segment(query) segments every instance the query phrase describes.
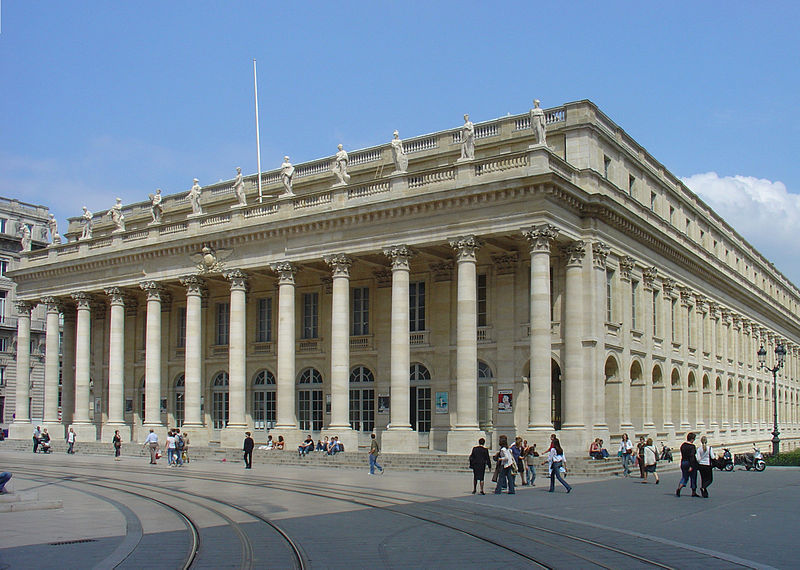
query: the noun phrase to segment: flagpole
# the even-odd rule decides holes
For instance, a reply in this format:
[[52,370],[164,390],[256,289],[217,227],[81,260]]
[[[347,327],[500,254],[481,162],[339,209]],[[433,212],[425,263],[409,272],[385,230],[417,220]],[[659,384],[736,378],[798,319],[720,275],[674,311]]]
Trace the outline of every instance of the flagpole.
[[260,145],[259,125],[258,106],[257,76],[256,71],[256,60],[253,58],[254,83],[255,103],[256,135],[257,143],[257,160],[258,176],[257,174],[259,203],[263,201],[262,189],[261,172]]

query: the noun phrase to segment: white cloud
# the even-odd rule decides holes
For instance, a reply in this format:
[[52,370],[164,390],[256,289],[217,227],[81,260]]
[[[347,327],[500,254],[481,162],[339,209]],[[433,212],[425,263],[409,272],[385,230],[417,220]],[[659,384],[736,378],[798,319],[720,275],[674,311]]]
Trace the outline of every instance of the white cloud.
[[721,177],[715,171],[686,177],[681,180],[757,249],[765,257],[775,263],[776,267],[797,285],[800,285],[800,250],[795,246],[800,226],[800,195],[789,192],[783,182],[738,175]]

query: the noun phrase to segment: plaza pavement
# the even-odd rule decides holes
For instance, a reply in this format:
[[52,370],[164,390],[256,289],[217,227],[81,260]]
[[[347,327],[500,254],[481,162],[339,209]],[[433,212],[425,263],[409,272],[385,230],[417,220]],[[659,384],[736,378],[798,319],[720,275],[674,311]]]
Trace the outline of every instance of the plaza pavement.
[[[384,511],[324,498],[310,491],[322,488],[332,496],[363,496],[366,502],[382,504],[373,491],[386,496],[410,513],[420,514],[435,505],[450,510],[468,509],[476,514],[468,520],[473,533],[495,538],[514,533],[514,542],[523,545],[529,538],[531,552],[544,549],[539,535],[527,535],[488,516],[506,515],[550,525],[627,550],[637,543],[653,545],[653,554],[670,561],[670,568],[697,567],[696,557],[707,551],[719,554],[708,567],[798,567],[794,549],[800,517],[799,468],[768,468],[763,474],[738,470],[731,473],[716,472],[709,500],[673,495],[679,476],[673,472],[664,475],[660,485],[642,484],[638,478],[569,479],[575,490],[568,496],[557,482],[556,493],[548,494],[545,480],[540,476],[534,488],[518,488],[516,496],[488,494],[495,486],[487,480],[487,496],[471,495],[471,474],[390,470],[383,476],[368,475],[366,455],[362,471],[312,467],[258,465],[246,472],[239,463],[196,461],[182,469],[148,465],[147,458],[124,457],[120,462],[97,456],[38,455],[0,450],[0,470],[21,471],[11,479],[14,491],[35,491],[42,500],[61,500],[64,508],[3,513],[0,535],[0,568],[87,568],[102,565],[137,524],[135,536],[150,547],[139,551],[138,563],[154,568],[180,567],[179,556],[169,550],[183,526],[175,516],[142,500],[122,500],[110,491],[97,488],[90,495],[77,489],[69,481],[43,480],[22,471],[81,477],[99,474],[121,485],[130,480],[162,491],[161,497],[170,502],[175,487],[256,510],[277,523],[304,548],[310,567],[487,567],[502,561],[510,567],[524,567],[511,554],[498,555],[469,536],[398,521]],[[231,562],[238,554],[239,546],[220,531],[213,545],[219,560]],[[199,525],[219,529],[220,523],[212,513],[198,514]],[[227,479],[279,487],[242,487]],[[220,567],[207,559],[199,559],[195,567]],[[120,567],[135,567],[130,560]],[[617,568],[618,562],[604,565]]]

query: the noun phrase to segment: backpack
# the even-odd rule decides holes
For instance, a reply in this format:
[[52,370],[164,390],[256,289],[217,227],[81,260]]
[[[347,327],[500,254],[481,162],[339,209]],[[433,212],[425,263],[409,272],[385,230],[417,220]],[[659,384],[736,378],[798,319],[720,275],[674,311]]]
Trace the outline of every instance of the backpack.
[[184,442],[182,437],[180,434],[176,434],[175,437],[175,446],[177,450],[183,450],[184,446]]

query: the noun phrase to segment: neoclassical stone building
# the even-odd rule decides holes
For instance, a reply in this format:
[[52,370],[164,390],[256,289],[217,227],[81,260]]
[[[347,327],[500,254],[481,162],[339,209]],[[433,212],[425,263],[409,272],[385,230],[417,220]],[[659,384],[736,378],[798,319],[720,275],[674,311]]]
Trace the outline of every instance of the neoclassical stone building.
[[[586,449],[591,438],[645,433],[668,442],[694,428],[723,443],[768,440],[772,425],[772,375],[759,370],[755,351],[783,343],[789,352],[778,382],[779,418],[784,442],[797,437],[800,340],[800,291],[682,183],[588,100],[553,108],[461,127],[348,154],[330,158],[262,173],[261,201],[255,176],[164,197],[126,207],[70,220],[67,242],[24,254],[14,276],[20,309],[47,306],[47,354],[63,352],[63,424],[73,426],[81,439],[109,438],[115,429],[140,442],[147,430],[181,425],[198,444],[209,440],[239,446],[244,429],[284,435],[291,444],[306,434],[338,435],[350,450],[376,430],[386,451],[407,452],[421,447],[465,453],[479,435],[520,434],[543,444],[554,429],[572,449]],[[18,406],[12,433],[29,438],[29,418]],[[58,389],[58,368],[46,368],[45,392]],[[59,428],[53,399],[45,399],[45,421]],[[19,318],[19,339],[29,334],[29,321]],[[63,346],[54,332],[63,317]],[[28,401],[20,385],[17,401]]]

